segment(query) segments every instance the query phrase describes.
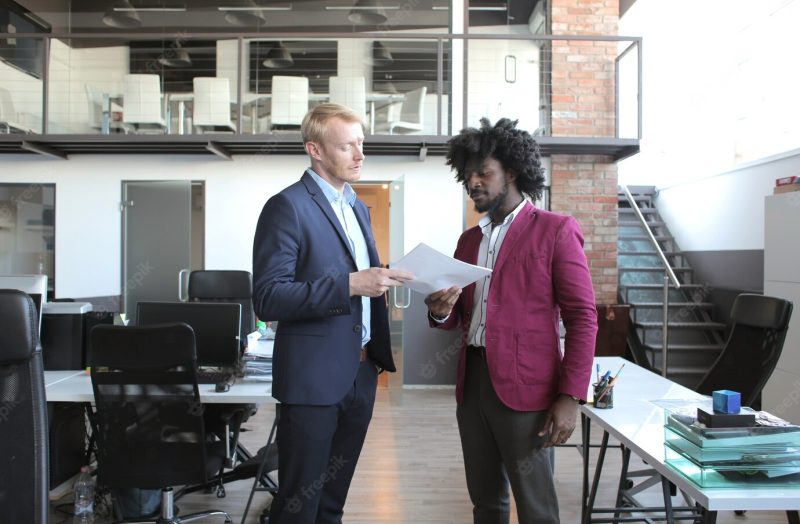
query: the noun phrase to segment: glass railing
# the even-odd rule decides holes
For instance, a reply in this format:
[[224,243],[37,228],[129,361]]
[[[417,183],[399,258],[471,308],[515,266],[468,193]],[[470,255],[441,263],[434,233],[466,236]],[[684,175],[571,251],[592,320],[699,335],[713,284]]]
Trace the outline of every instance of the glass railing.
[[384,34],[327,35],[310,37],[284,35],[175,34],[168,38],[154,34],[41,36],[0,34],[0,134],[32,133],[88,135],[129,134],[185,135],[217,133],[242,134],[296,133],[305,112],[315,104],[332,101],[348,105],[362,115],[369,135],[450,135],[467,125],[477,125],[481,117],[519,119],[519,125],[536,136],[614,138],[639,138],[641,62],[638,39],[509,35],[390,35]]

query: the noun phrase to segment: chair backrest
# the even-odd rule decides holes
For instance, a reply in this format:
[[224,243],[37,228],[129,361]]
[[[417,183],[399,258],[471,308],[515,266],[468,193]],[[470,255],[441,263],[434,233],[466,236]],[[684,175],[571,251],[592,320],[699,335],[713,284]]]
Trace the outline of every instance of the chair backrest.
[[124,76],[123,83],[123,122],[134,124],[163,124],[162,97],[159,75],[154,74],[129,74]]
[[309,88],[308,77],[273,76],[272,81],[271,106],[271,125],[294,125],[299,126],[308,110],[309,96]]
[[0,87],[0,122],[11,121],[15,121],[17,118],[16,112],[14,108],[13,101],[11,94],[7,89]]
[[422,120],[424,111],[424,102],[427,90],[427,87],[423,87],[410,91],[406,93],[403,102],[400,117],[400,121],[418,124],[422,124]]
[[90,128],[98,130],[102,128],[103,108],[103,97],[102,93],[86,83],[85,89],[88,105],[88,124]]
[[238,303],[242,305],[240,340],[243,345],[247,339],[247,335],[255,330],[255,318],[252,301],[252,276],[250,272],[234,270],[197,270],[190,273],[188,281],[188,296],[190,301],[205,302],[227,302]]
[[193,330],[183,322],[138,327],[103,325],[95,326],[90,335],[92,362],[91,377],[96,408],[98,479],[101,484],[114,488],[134,487],[155,489],[173,485],[205,482],[207,473],[203,417],[196,377],[196,362]]
[[32,300],[26,293],[16,290],[0,290],[0,317],[2,325],[0,332],[0,448],[0,506],[3,510],[3,522],[46,522],[48,513],[49,478],[48,467],[48,434],[42,358],[37,331],[37,312]]
[[360,115],[362,119],[366,119],[366,83],[364,77],[343,77],[335,76],[329,78],[329,98],[330,102],[339,104],[350,108]]
[[197,126],[232,126],[231,115],[229,78],[215,77],[194,77],[193,82],[194,95],[193,110],[193,123]]
[[740,393],[742,405],[758,408],[760,393],[774,370],[780,356],[788,328],[793,306],[791,302],[780,298],[751,294],[742,294],[736,297],[731,312],[732,328],[723,350],[714,364],[696,388],[699,393],[708,394],[720,389],[729,389]]

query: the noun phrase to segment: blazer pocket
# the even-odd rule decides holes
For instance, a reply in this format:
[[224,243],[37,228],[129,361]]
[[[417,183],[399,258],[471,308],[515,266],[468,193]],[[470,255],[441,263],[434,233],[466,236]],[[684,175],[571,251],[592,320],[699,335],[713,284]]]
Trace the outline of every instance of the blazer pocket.
[[515,334],[514,340],[516,359],[517,382],[522,384],[531,385],[545,384],[557,379],[560,355],[552,340],[554,336],[550,333],[541,331],[529,331]]
[[312,321],[284,321],[279,323],[277,336],[285,335],[298,336],[312,336],[319,337],[326,336],[330,330],[329,322],[325,320],[316,320]]

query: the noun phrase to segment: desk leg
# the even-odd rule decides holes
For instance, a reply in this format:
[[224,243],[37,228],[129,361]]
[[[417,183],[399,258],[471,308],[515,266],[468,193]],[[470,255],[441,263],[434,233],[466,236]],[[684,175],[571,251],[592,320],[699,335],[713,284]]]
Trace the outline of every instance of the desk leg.
[[581,522],[586,524],[587,520],[586,516],[587,510],[588,486],[589,453],[590,445],[590,428],[591,422],[586,415],[582,413],[581,418],[582,444],[583,471],[582,486],[582,496],[581,500],[582,504]]
[[592,514],[602,471],[609,438],[609,433],[604,430],[600,449],[595,469],[595,473],[587,502],[584,523],[587,524],[591,521]]
[[619,518],[620,514],[619,508],[621,508],[624,502],[624,498],[623,494],[627,488],[628,478],[628,473],[631,451],[629,448],[622,446],[622,464],[615,507],[614,517],[615,519]]
[[662,482],[662,486],[664,505],[666,522],[669,524],[674,524],[675,521],[673,511],[671,497],[671,489],[669,480],[662,476],[661,480]]
[[185,104],[181,99],[178,104],[178,134],[183,135],[185,130],[184,128]]
[[787,516],[787,520],[789,524],[800,524],[800,516],[798,516],[798,511],[796,510],[789,510],[791,511],[786,511]]
[[370,134],[374,134],[374,133],[375,125],[374,127],[375,119],[375,103],[374,101],[370,101],[370,113],[369,132]]

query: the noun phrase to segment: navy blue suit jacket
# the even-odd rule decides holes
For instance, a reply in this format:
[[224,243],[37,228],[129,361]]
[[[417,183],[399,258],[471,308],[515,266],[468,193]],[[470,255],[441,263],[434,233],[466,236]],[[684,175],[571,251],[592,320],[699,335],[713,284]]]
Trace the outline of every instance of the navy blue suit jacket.
[[[362,300],[360,296],[349,296],[349,274],[358,270],[343,229],[328,200],[313,178],[306,172],[300,180],[269,199],[262,210],[255,235],[253,257],[254,289],[254,310],[261,320],[279,321],[275,342],[272,395],[282,403],[314,405],[331,405],[341,400],[353,384],[358,370],[361,345]],[[371,299],[371,339],[367,347],[370,358],[379,366],[389,371],[395,371],[391,350],[386,303],[384,296]],[[368,208],[358,199],[353,208],[366,240],[371,266],[380,266],[370,223]]]

